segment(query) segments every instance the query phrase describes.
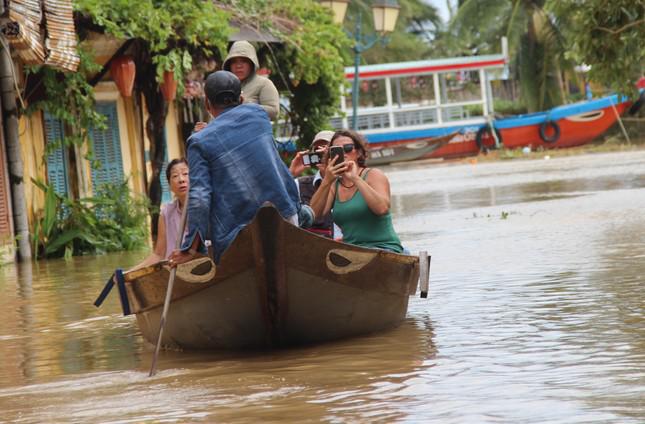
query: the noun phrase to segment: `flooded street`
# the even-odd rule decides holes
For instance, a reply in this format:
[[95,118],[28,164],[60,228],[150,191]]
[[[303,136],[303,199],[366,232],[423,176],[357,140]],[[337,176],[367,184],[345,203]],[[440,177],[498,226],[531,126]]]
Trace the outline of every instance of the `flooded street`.
[[411,298],[408,318],[398,329],[350,340],[282,351],[245,353],[208,353],[162,352],[155,378],[147,376],[154,349],[139,334],[134,317],[122,317],[115,291],[99,310],[92,304],[114,268],[135,265],[147,252],[49,261],[0,268],[0,421],[24,423],[65,422],[309,422],[558,423],[645,423],[645,151],[563,157],[546,160],[448,164],[405,164],[384,168],[392,183],[394,224],[405,246],[414,253],[426,248],[432,255],[429,299]]

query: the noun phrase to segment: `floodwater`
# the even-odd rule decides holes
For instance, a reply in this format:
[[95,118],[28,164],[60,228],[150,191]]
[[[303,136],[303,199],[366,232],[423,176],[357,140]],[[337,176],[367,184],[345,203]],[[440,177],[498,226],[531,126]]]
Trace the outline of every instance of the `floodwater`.
[[430,298],[412,298],[407,320],[397,329],[361,338],[289,350],[240,354],[165,352],[160,356],[158,375],[147,378],[153,348],[141,339],[133,317],[121,317],[114,292],[100,310],[91,304],[114,267],[134,264],[146,254],[114,255],[0,268],[0,421],[27,423],[64,422],[270,422],[597,423],[645,423],[645,151],[565,157],[556,159],[470,164],[407,164],[385,168],[392,185],[395,226],[410,251],[429,250],[432,255]]

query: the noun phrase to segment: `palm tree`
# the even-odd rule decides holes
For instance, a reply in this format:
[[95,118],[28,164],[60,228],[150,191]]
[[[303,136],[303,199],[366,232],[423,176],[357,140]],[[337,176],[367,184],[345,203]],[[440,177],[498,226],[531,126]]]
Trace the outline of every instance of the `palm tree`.
[[464,43],[470,43],[465,46],[475,53],[483,53],[499,49],[499,38],[505,35],[509,41],[509,53],[512,59],[511,64],[520,82],[521,97],[529,111],[544,110],[565,102],[565,91],[561,73],[573,67],[565,57],[564,41],[558,28],[558,21],[544,9],[546,0],[462,0],[451,25],[451,33]]
[[[422,0],[398,0],[400,11],[396,26],[395,31],[388,36],[389,41],[385,46],[377,45],[367,51],[362,55],[363,63],[367,64],[416,60],[427,56],[434,34],[443,24],[436,8]],[[359,0],[350,2],[348,15],[355,19],[360,9],[363,25],[363,31],[372,32],[373,22],[371,6],[376,0]],[[350,19],[346,19],[345,28],[351,32],[354,31],[355,22]]]

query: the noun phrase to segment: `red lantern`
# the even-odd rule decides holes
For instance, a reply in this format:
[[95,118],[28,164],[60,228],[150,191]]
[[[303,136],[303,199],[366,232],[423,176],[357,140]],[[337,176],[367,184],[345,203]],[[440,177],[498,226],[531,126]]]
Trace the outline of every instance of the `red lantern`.
[[132,94],[135,78],[136,70],[136,66],[132,57],[128,55],[122,56],[112,60],[110,68],[110,73],[112,78],[116,84],[119,91],[123,97],[130,97]]
[[160,88],[164,97],[167,102],[171,102],[175,100],[177,89],[177,82],[174,77],[174,71],[165,71],[163,75],[163,81],[160,85]]

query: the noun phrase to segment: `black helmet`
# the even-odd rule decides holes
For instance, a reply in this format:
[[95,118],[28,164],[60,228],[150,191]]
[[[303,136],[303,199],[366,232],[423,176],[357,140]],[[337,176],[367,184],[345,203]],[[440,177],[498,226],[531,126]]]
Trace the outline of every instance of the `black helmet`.
[[229,106],[236,105],[239,103],[241,92],[241,84],[238,78],[232,73],[228,71],[221,70],[213,73],[208,76],[205,83],[205,93],[209,101],[212,105],[223,106]]

